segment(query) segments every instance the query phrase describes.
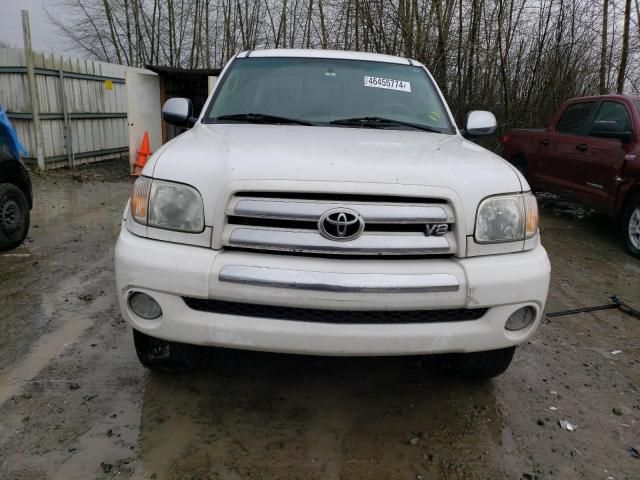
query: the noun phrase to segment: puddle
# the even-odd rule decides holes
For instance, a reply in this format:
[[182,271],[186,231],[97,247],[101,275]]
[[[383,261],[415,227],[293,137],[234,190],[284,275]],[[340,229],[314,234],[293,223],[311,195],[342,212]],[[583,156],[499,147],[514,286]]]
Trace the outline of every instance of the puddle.
[[[40,294],[40,305],[41,311],[40,320],[44,325],[54,320],[56,325],[54,330],[41,336],[33,345],[27,355],[0,375],[0,404],[4,403],[7,399],[14,395],[54,358],[59,355],[71,344],[77,341],[84,331],[93,324],[92,315],[96,312],[108,308],[112,301],[104,296],[96,298],[90,306],[82,308],[80,300],[68,301],[80,291],[93,287],[94,289],[110,281],[110,275],[103,270],[110,259],[108,255],[95,265],[95,277],[89,281],[74,276],[66,280],[59,289],[53,292]],[[67,382],[67,380],[55,379],[40,380],[40,382]]]

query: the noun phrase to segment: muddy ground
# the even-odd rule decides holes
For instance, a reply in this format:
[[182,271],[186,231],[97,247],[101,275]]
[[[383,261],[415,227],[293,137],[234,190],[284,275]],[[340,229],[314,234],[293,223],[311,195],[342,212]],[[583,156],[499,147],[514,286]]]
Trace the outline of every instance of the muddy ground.
[[[113,163],[92,169],[34,177],[35,201],[30,235],[25,245],[0,257],[0,478],[5,479],[486,479],[640,479],[640,415],[640,320],[615,310],[547,319],[532,341],[519,348],[511,368],[504,375],[488,383],[458,381],[439,374],[428,361],[418,358],[318,358],[226,351],[218,352],[213,367],[188,375],[152,375],[137,363],[129,328],[120,318],[115,300],[112,257],[121,213],[130,188],[125,165]],[[640,262],[628,256],[620,247],[611,221],[545,196],[542,200],[542,235],[554,269],[547,311],[607,303],[611,293],[640,304]],[[578,426],[575,431],[562,430],[557,421],[565,419]]]

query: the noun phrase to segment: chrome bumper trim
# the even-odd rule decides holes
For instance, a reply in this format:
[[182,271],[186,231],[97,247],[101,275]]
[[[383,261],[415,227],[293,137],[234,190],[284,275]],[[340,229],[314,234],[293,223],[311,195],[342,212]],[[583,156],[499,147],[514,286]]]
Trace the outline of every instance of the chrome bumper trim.
[[229,235],[228,245],[238,247],[319,253],[346,254],[380,254],[393,255],[451,253],[452,249],[447,236],[427,236],[420,234],[364,234],[352,241],[337,242],[325,238],[317,232],[311,231],[240,227],[232,229]]
[[447,213],[445,208],[438,206],[400,205],[384,204],[366,204],[343,202],[341,203],[302,201],[240,199],[230,210],[229,214],[238,216],[260,218],[309,221],[318,221],[322,214],[329,210],[339,208],[347,208],[355,210],[363,217],[366,222],[377,223],[424,223],[449,222],[453,220],[452,215]]
[[388,274],[366,273],[338,273],[290,270],[262,267],[235,265],[224,265],[219,274],[219,281],[240,284],[279,288],[333,292],[362,293],[396,293],[419,292],[447,292],[458,291],[460,287],[457,277],[451,274]]

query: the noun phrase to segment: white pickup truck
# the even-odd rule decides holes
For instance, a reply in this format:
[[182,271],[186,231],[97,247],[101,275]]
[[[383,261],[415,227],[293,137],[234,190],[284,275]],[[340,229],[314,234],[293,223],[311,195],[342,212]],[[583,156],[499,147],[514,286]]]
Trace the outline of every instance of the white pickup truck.
[[[117,290],[122,315],[132,326],[140,363],[154,370],[182,369],[201,364],[206,346],[317,355],[360,356],[440,354],[441,364],[454,374],[485,379],[502,373],[511,362],[516,346],[531,337],[540,322],[548,292],[550,265],[539,236],[537,203],[524,177],[505,161],[464,138],[428,69],[415,60],[376,54],[315,50],[265,50],[240,53],[228,63],[198,119],[192,118],[190,101],[170,98],[162,109],[165,121],[192,128],[157,150],[136,181],[124,217],[115,255]],[[497,126],[494,115],[476,110],[466,117],[466,136],[492,134]]]

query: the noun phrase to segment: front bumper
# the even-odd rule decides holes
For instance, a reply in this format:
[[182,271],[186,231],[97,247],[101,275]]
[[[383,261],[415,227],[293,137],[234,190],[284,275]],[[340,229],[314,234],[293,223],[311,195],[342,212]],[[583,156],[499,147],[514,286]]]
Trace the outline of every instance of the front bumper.
[[[539,324],[548,291],[550,268],[546,252],[540,245],[528,252],[461,259],[364,260],[332,259],[215,250],[141,238],[130,233],[123,224],[115,252],[117,289],[122,314],[135,329],[152,336],[177,342],[255,350],[326,355],[400,355],[491,350],[521,343],[531,336]],[[311,322],[298,319],[287,320],[206,312],[189,308],[182,297],[277,306],[347,311],[380,311],[488,308],[487,314],[476,320],[429,323],[373,324],[347,324]],[[134,291],[146,292],[160,304],[164,314],[157,320],[145,320],[132,313],[126,298]],[[504,325],[510,314],[524,306],[533,306],[537,312],[535,321],[526,329],[516,332],[505,331]]]

